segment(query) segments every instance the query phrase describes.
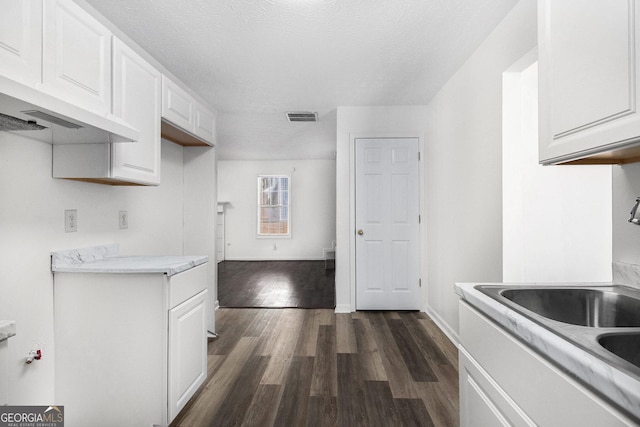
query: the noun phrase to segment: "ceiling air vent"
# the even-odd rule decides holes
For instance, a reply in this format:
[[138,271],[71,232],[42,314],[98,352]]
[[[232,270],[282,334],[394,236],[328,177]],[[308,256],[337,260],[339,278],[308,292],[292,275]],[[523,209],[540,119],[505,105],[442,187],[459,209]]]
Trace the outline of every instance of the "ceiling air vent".
[[317,113],[313,112],[287,112],[286,115],[289,122],[317,122]]

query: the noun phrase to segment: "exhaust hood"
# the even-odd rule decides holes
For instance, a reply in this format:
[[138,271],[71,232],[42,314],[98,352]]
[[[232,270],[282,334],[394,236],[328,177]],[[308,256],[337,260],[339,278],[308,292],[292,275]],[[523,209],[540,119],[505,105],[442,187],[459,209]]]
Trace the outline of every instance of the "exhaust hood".
[[133,142],[139,139],[139,132],[122,120],[112,116],[107,117],[88,111],[38,90],[0,76],[0,132],[10,132],[51,144],[60,144]]

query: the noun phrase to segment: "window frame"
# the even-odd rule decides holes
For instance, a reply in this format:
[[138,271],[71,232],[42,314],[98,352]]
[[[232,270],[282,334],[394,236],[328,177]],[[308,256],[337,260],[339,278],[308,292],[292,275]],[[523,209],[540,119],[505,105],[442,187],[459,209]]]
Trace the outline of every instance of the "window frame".
[[[274,238],[278,239],[283,238],[292,238],[291,201],[291,175],[285,174],[261,174],[257,175],[256,186],[256,201],[257,205],[256,214],[256,237],[261,239],[266,238]],[[261,215],[263,207],[287,207],[287,234],[281,233],[277,234],[269,233],[262,233],[261,231],[262,215]],[[279,203],[278,205],[262,205],[262,183],[265,178],[276,178],[280,179],[285,178],[287,179],[287,204],[285,205]]]

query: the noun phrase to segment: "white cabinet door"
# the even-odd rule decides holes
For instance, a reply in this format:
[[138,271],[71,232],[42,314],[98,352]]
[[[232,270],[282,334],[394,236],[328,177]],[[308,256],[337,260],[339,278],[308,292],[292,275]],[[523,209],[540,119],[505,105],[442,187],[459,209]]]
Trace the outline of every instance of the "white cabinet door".
[[215,138],[215,114],[198,102],[175,82],[162,75],[162,101],[163,137],[185,146],[196,145],[213,145]]
[[168,413],[170,422],[176,416],[205,380],[207,375],[207,336],[205,303],[207,291],[205,290],[195,296],[182,303],[169,311],[169,350],[168,373],[169,384],[168,397]]
[[126,121],[140,132],[140,139],[134,143],[127,143],[111,144],[113,153],[112,158],[112,178],[145,184],[160,184],[161,145],[160,132],[160,82],[161,76],[159,72],[130,48],[114,37],[113,46],[113,115]]
[[524,426],[531,426],[535,425],[498,384],[478,364],[463,347],[459,347],[459,369],[460,427]]
[[215,115],[199,103],[195,103],[195,115],[194,132],[197,136],[211,144],[215,142]]
[[59,98],[85,109],[104,115],[109,114],[111,109],[111,32],[98,21],[70,0],[45,0],[44,8],[43,90]]
[[627,147],[640,137],[640,116],[636,107],[640,99],[640,85],[636,84],[640,73],[639,37],[636,28],[639,22],[639,2],[635,0],[611,2],[595,0],[539,0],[539,28],[540,118],[540,160],[544,163],[555,163],[587,157],[597,153]]
[[177,126],[189,132],[193,132],[194,122],[194,101],[190,95],[163,74],[162,79],[162,117]]
[[0,406],[8,405],[9,396],[8,389],[8,384],[9,380],[8,373],[9,353],[8,344],[8,340],[5,339],[4,341],[0,341]]
[[42,81],[41,69],[42,59],[42,2],[38,0],[31,1],[3,1],[0,17],[0,75],[33,87]]
[[53,145],[53,177],[117,185],[158,185],[160,181],[161,148],[160,127],[160,73],[131,49],[114,37],[113,70],[113,115],[123,120],[136,129],[140,135],[138,141],[130,143],[92,144],[69,144]]

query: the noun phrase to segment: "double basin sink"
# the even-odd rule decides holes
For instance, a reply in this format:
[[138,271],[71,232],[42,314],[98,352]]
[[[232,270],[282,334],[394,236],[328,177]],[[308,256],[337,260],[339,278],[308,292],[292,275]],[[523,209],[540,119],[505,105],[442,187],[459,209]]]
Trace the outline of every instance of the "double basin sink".
[[525,288],[520,286],[480,285],[475,288],[495,300],[526,317],[609,364],[633,377],[640,379],[640,290],[623,286],[555,287],[540,286]]

